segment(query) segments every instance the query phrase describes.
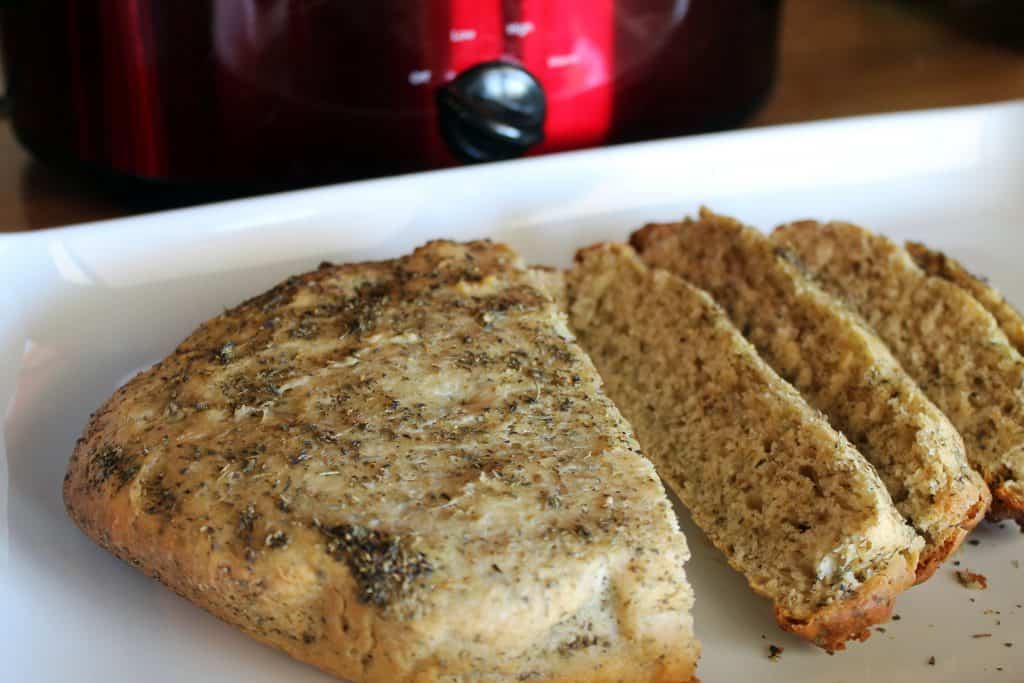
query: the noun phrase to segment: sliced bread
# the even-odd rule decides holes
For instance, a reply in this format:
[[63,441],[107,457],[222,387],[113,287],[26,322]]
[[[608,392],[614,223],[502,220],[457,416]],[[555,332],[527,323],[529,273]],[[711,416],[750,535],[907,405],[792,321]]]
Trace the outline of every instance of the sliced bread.
[[692,678],[699,649],[689,616],[693,596],[682,569],[689,552],[655,469],[643,456],[629,426],[602,390],[599,375],[572,337],[560,312],[509,248],[489,243],[434,242],[399,260],[323,268],[294,278],[204,324],[168,357],[126,384],[93,416],[71,459],[63,493],[71,518],[97,543],[249,635],[342,678],[359,683],[435,683],[521,681],[563,683],[682,683]]
[[985,484],[967,462],[961,437],[945,415],[927,398],[874,333],[854,313],[803,275],[798,265],[761,232],[704,209],[698,220],[647,226],[633,235],[631,241],[648,264],[669,270],[709,292],[773,369],[801,392],[810,404],[823,412],[833,426],[841,430],[877,470],[900,510],[927,542],[917,569],[918,581],[925,579],[955,550],[988,509],[991,497]]
[[994,316],[1009,340],[1019,352],[1024,353],[1024,318],[987,279],[975,275],[966,269],[962,264],[942,252],[930,249],[921,243],[907,242],[905,247],[919,267],[923,269],[927,274],[945,279],[961,287],[969,293]]
[[922,541],[901,518],[878,475],[853,446],[760,358],[709,295],[667,271],[649,269],[627,245],[601,245],[579,252],[576,265],[567,275],[566,298],[571,326],[604,378],[606,390],[635,428],[640,443],[701,528],[756,591],[772,600],[781,626],[829,650],[843,649],[846,640],[868,638],[870,626],[888,618],[895,595],[913,584]]
[[845,299],[873,327],[907,371],[959,429],[964,439],[970,463],[979,471],[993,492],[991,517],[1024,519],[1024,359],[1011,343],[991,313],[968,292],[956,284],[921,271],[907,251],[886,238],[851,224],[804,221],[778,227],[771,238],[774,244],[793,251],[825,289]]

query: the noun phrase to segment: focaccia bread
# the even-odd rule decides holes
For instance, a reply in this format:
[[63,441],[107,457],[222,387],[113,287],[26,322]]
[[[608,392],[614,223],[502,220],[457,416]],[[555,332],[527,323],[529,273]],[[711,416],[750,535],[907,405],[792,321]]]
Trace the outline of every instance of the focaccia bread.
[[1009,341],[996,319],[967,291],[945,279],[929,276],[915,264],[909,253],[886,238],[849,223],[803,221],[778,227],[771,237],[775,244],[793,250],[823,287],[844,299],[867,320],[929,397],[945,412],[963,435],[970,463],[981,473],[993,492],[991,517],[1024,519],[1024,359]]
[[881,341],[855,313],[803,275],[798,264],[759,231],[704,209],[697,220],[650,225],[632,235],[632,242],[646,263],[664,268],[707,290],[773,369],[800,391],[811,405],[824,412],[832,425],[843,432],[877,470],[900,510],[927,542],[917,572],[919,582],[927,578],[960,544],[986,513],[992,499],[986,485],[968,463],[962,438],[946,416],[924,394]]
[[635,428],[638,439],[668,485],[674,489],[700,527],[757,592],[773,600],[779,625],[831,651],[843,648],[846,640],[867,638],[872,625],[888,619],[895,595],[913,585],[922,541],[903,520],[874,469],[796,390],[774,373],[707,294],[667,271],[649,269],[628,246],[603,244],[580,252],[566,282],[570,324],[605,380],[606,390]]
[[124,386],[94,415],[73,453],[63,490],[71,518],[96,542],[222,619],[299,659],[358,683],[494,683],[505,681],[604,683],[681,683],[692,679],[698,651],[689,614],[693,598],[682,568],[689,552],[658,478],[554,304],[510,249],[487,242],[434,242],[398,260],[333,267],[297,276],[202,325],[168,357]]
[[1018,352],[1024,353],[1024,318],[987,279],[975,275],[969,271],[958,261],[939,251],[930,249],[921,243],[913,242],[906,242],[905,247],[919,267],[929,275],[943,278],[957,285],[968,292],[993,315],[1011,343]]

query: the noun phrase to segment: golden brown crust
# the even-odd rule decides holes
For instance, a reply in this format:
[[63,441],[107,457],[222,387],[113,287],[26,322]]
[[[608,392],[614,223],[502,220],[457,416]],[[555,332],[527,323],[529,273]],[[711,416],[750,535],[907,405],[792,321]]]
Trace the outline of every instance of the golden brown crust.
[[975,504],[969,509],[962,522],[957,527],[949,528],[943,538],[936,539],[936,543],[922,553],[916,572],[917,576],[916,583],[922,583],[933,575],[940,565],[946,561],[960,546],[967,536],[985,517],[992,503],[992,496],[987,487],[983,487]]
[[629,238],[629,243],[636,251],[642,255],[646,250],[665,239],[670,238],[677,230],[677,224],[673,223],[649,223],[634,231]]
[[986,517],[992,521],[1013,520],[1024,528],[1024,499],[1017,490],[1006,482],[993,478],[988,483],[990,487],[994,487],[992,503]]
[[396,261],[331,267],[298,276],[204,324],[168,357],[124,386],[95,414],[73,452],[64,484],[65,505],[76,524],[100,545],[247,634],[335,675],[360,683],[488,683],[502,681],[677,683],[691,679],[698,651],[688,611],[693,597],[681,568],[689,553],[653,468],[643,457],[625,421],[600,389],[600,377],[571,337],[555,307],[508,248],[493,244],[436,242]]
[[1013,519],[1024,529],[1024,494],[1016,483],[1001,482],[996,485],[993,494],[992,502],[988,517],[993,520]]
[[920,268],[930,275],[942,278],[959,286],[969,293],[995,317],[1007,337],[1019,352],[1024,353],[1024,317],[1005,299],[1001,293],[984,278],[975,275],[969,271],[959,262],[940,251],[930,249],[921,243],[909,241],[904,245]]
[[854,598],[835,602],[819,610],[809,619],[803,620],[794,618],[777,609],[776,618],[783,628],[831,652],[845,649],[845,643],[851,640],[864,641],[872,634],[869,627],[890,620],[895,596],[915,584],[915,560],[898,555],[888,566],[871,577],[857,590]]

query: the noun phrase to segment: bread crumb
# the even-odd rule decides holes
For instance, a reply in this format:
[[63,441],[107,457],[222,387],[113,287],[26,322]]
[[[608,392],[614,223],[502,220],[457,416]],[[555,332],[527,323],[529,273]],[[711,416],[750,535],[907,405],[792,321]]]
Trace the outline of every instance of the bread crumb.
[[977,634],[973,634],[971,637],[975,639],[988,638],[992,637],[992,633],[979,633]]
[[987,578],[983,574],[972,572],[968,570],[957,570],[955,573],[958,580],[963,587],[973,590],[982,590],[987,589]]
[[780,655],[784,652],[784,648],[777,646],[773,644],[770,644],[769,649],[769,658],[773,661],[779,661]]

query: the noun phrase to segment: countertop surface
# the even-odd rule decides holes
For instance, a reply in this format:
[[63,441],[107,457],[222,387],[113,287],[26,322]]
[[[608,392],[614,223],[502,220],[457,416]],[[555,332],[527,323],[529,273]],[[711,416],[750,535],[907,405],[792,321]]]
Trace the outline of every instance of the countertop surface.
[[[747,125],[758,126],[889,111],[983,103],[1024,97],[1024,49],[1018,36],[1016,49],[967,29],[961,15],[922,8],[928,5],[972,5],[963,1],[926,3],[890,0],[787,0],[784,6],[780,52],[780,68],[776,87],[765,106]],[[0,231],[29,230],[126,215],[140,211],[91,188],[86,183],[33,161],[14,139],[7,121],[0,120]],[[1004,8],[1019,0],[975,0],[976,13],[1002,2]]]

